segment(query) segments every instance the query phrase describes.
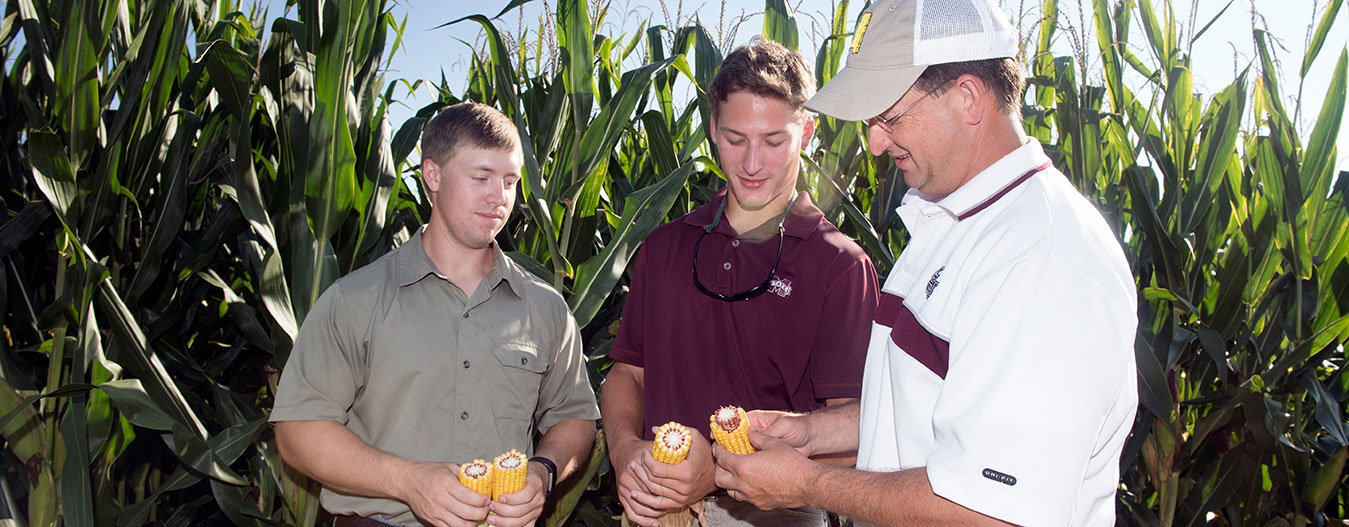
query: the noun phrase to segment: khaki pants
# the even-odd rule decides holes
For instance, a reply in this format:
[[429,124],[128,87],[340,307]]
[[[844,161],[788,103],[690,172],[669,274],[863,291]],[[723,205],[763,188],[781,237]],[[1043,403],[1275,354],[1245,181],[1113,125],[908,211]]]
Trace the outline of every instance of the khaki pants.
[[764,511],[747,502],[739,501],[722,495],[707,497],[705,512],[708,527],[824,527],[827,523],[827,517],[824,511],[808,507]]

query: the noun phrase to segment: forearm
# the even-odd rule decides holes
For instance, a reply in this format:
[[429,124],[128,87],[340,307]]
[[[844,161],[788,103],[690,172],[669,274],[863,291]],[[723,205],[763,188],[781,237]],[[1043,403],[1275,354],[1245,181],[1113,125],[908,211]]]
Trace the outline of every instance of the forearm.
[[535,455],[549,459],[555,464],[558,472],[556,476],[558,482],[563,481],[581,468],[589,454],[595,437],[595,426],[593,421],[576,419],[568,419],[559,422],[551,427],[542,437],[538,446],[535,450]]
[[809,444],[811,455],[829,458],[845,457],[855,455],[859,441],[859,423],[860,403],[858,399],[831,399],[826,407],[806,415],[807,421],[810,429]]
[[605,380],[601,393],[601,409],[603,429],[611,452],[619,445],[642,440],[644,420],[643,369],[624,363],[615,363]]
[[1004,526],[1009,524],[971,510],[935,494],[928,480],[925,467],[893,472],[872,472],[817,465],[817,470],[807,483],[804,502],[814,507],[834,512],[857,520],[880,525],[973,525]]
[[327,488],[347,494],[378,498],[387,498],[403,501],[402,485],[415,462],[377,449],[364,442],[349,429],[335,421],[316,420],[312,421],[282,421],[274,424],[279,452],[287,464],[321,483]]

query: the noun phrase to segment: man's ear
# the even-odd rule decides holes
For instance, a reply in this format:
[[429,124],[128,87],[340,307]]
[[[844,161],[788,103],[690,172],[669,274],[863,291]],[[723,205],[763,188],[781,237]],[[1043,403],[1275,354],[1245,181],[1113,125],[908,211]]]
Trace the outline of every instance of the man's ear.
[[431,158],[423,158],[421,168],[423,180],[430,192],[438,192],[440,184],[440,168]]
[[808,144],[812,138],[815,131],[817,117],[813,114],[807,113],[803,126],[802,138],[800,143],[803,148]]
[[963,74],[956,79],[951,89],[954,93],[956,103],[965,123],[973,125],[982,122],[988,109],[989,98],[991,94],[983,80],[972,74]]

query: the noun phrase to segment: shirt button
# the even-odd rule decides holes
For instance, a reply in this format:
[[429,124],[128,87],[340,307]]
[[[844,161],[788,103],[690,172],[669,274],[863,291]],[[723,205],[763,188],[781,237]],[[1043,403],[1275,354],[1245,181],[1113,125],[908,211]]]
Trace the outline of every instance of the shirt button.
[[463,313],[462,317],[466,319],[469,318],[469,314],[470,313],[466,312],[464,313]]
[[464,360],[463,363],[462,362],[464,368],[466,369],[470,368],[470,361],[466,360]]
[[730,244],[734,247],[738,247],[740,243],[740,241],[738,240],[733,240]]
[[461,421],[462,420],[467,420],[469,416],[467,412],[465,411],[460,414]]
[[527,365],[528,361],[528,358],[526,357],[522,357],[521,360],[521,364],[523,365]]
[[730,262],[727,262],[723,264],[723,269],[728,271],[730,270],[732,266]]

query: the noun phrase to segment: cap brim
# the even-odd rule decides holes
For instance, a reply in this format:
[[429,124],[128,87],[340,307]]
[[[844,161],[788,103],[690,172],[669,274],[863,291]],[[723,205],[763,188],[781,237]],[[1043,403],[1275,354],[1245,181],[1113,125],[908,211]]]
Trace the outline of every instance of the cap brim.
[[890,69],[867,69],[844,67],[804,105],[809,110],[847,121],[863,121],[881,114],[903,96],[926,69],[926,64]]

